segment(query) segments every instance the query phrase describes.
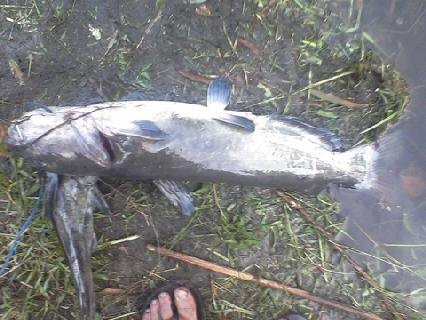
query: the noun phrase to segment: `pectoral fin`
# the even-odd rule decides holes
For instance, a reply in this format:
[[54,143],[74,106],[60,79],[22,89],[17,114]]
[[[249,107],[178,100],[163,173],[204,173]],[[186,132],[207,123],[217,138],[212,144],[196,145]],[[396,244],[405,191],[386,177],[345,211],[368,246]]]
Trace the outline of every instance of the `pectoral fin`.
[[172,180],[167,180],[160,179],[152,181],[159,189],[168,200],[171,201],[174,206],[180,209],[183,215],[189,216],[193,214],[195,210],[194,201],[191,195],[182,183],[176,182]]
[[110,143],[108,139],[104,134],[91,124],[83,123],[77,127],[72,126],[74,131],[76,134],[76,143],[79,148],[75,151],[81,154],[81,156],[85,157],[91,160],[99,165],[103,167],[109,167],[114,159],[114,155]]
[[115,131],[115,133],[128,136],[133,136],[156,141],[165,139],[168,135],[162,131],[153,121],[145,120],[141,120],[139,121],[134,121],[120,129]]

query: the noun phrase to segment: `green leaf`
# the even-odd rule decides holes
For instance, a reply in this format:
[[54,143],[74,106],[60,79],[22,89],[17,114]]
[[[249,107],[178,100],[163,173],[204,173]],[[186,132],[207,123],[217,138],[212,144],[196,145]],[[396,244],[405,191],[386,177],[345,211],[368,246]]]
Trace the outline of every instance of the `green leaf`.
[[331,111],[319,110],[315,113],[318,115],[322,117],[330,119],[335,119],[339,117],[333,112]]

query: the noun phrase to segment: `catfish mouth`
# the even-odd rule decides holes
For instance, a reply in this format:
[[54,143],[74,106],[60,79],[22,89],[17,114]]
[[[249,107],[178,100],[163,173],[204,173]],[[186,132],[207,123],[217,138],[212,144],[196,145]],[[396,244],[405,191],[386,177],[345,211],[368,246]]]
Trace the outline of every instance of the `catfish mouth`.
[[8,132],[6,139],[6,144],[10,147],[15,148],[19,148],[19,146],[21,146],[25,143],[25,139],[20,128],[18,124],[13,123],[9,125]]
[[7,136],[5,140],[7,146],[13,151],[26,149],[42,138],[44,134],[40,135],[37,135],[37,131],[40,131],[40,127],[38,127],[36,122],[29,123],[25,123],[16,121],[13,121],[8,128]]

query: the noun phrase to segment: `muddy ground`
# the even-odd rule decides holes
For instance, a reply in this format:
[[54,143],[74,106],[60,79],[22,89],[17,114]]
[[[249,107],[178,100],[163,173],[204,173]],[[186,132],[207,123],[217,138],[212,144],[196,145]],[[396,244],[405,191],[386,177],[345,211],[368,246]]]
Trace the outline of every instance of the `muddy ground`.
[[[373,126],[404,107],[404,86],[390,65],[383,64],[375,53],[367,49],[357,28],[362,2],[344,1],[338,4],[331,1],[135,1],[76,1],[6,1],[0,5],[0,117],[2,127],[35,103],[47,105],[74,105],[125,99],[152,99],[205,104],[207,80],[217,76],[225,76],[232,80],[234,87],[232,108],[261,114],[282,113],[300,117],[316,125],[329,128],[342,136],[347,146],[375,139],[385,126]],[[184,217],[148,182],[140,183],[103,178],[100,185],[112,209],[112,216],[96,215],[95,222],[101,248],[93,260],[96,282],[99,317],[103,319],[136,319],[136,298],[167,279],[189,279],[201,290],[210,319],[275,319],[293,309],[312,319],[355,319],[313,303],[295,299],[285,294],[214,274],[147,252],[144,247],[149,243],[158,244],[205,259],[308,290],[315,294],[376,311],[388,312],[368,285],[353,280],[332,262],[332,250],[323,238],[277,195],[276,190],[212,184],[205,184],[195,192],[197,211],[193,218]],[[1,279],[3,299],[0,309],[3,319],[72,319],[78,312],[72,287],[54,232],[47,219],[41,217],[23,240],[23,252],[14,262],[18,267]],[[3,247],[8,244],[26,210],[31,207],[36,176],[23,176],[22,170],[30,172],[9,158],[2,152],[3,213],[0,217],[0,236]],[[300,198],[317,222],[326,226],[334,234],[339,231],[338,206],[324,192],[317,196]],[[109,246],[107,241],[126,238],[138,234],[138,239]],[[323,93],[330,93],[343,99],[339,103]],[[21,190],[13,184],[18,178],[22,183]],[[1,257],[7,252],[2,248]]]

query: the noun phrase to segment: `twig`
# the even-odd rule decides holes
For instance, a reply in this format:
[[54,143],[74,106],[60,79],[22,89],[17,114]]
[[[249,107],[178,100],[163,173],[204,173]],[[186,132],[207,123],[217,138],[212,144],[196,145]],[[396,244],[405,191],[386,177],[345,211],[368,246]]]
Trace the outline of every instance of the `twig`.
[[234,277],[241,280],[253,282],[262,286],[280,290],[292,295],[302,298],[330,307],[352,314],[360,316],[365,319],[372,320],[384,320],[377,315],[330,300],[316,296],[307,291],[282,284],[275,281],[257,277],[249,273],[243,272],[203,260],[198,258],[173,251],[162,247],[158,247],[148,244],[147,247],[148,250],[163,255],[200,267],[204,269]]
[[357,108],[366,107],[369,105],[365,103],[362,104],[353,102],[334,95],[329,93],[325,93],[319,90],[313,89],[310,90],[310,91],[312,95],[324,101],[330,102],[330,103],[347,107],[353,109]]
[[238,37],[236,39],[237,46],[239,44],[247,48],[257,57],[258,57],[261,55],[261,51],[257,45],[252,41],[251,40]]
[[335,76],[312,83],[305,87],[295,92],[295,94],[314,88],[329,82],[334,81],[346,76],[350,75],[354,73],[354,71],[345,71],[347,72],[343,72]]
[[108,241],[104,243],[100,244],[98,250],[103,250],[117,244],[119,244],[123,242],[132,241],[137,239],[141,237],[138,235],[134,235],[125,238],[114,240]]
[[363,279],[378,292],[386,308],[394,315],[395,319],[400,320],[404,318],[401,315],[391,303],[381,288],[370,274],[364,270],[362,266],[351,257],[347,253],[344,246],[336,241],[332,235],[326,230],[322,226],[318,225],[315,221],[309,214],[303,206],[299,203],[298,199],[291,195],[285,192],[277,191],[278,195],[284,199],[292,208],[297,210],[301,216],[313,226],[333,247],[334,249],[338,251],[345,260],[350,263],[357,273],[360,274]]
[[136,49],[140,49],[139,48],[142,44],[146,36],[150,33],[151,33],[153,27],[162,16],[162,9],[159,9],[156,16],[148,25],[145,31],[136,47]]
[[135,315],[138,313],[133,311],[132,312],[128,312],[128,313],[117,316],[112,318],[108,318],[108,320],[116,320],[120,319],[127,318],[130,316]]
[[191,80],[192,81],[200,82],[205,84],[209,84],[212,80],[212,79],[207,77],[188,69],[185,69],[177,71],[184,77]]

